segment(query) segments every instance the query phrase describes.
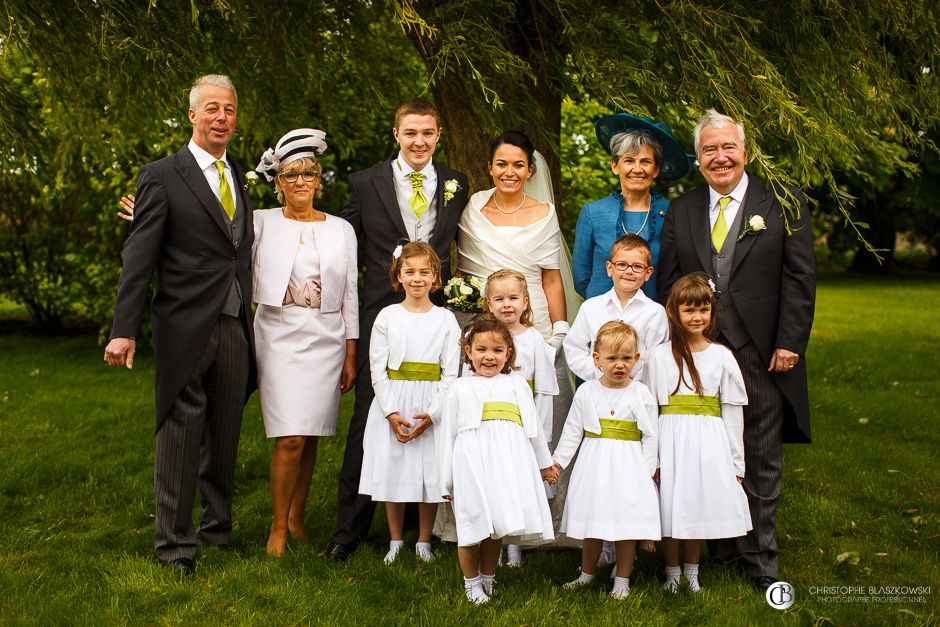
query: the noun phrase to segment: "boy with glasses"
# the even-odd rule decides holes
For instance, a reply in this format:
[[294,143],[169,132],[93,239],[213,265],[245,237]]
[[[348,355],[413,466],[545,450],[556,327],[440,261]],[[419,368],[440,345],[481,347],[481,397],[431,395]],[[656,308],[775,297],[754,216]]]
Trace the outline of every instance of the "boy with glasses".
[[586,381],[599,378],[602,373],[593,363],[593,340],[601,327],[609,321],[620,320],[635,328],[639,336],[638,348],[640,361],[633,372],[633,378],[642,380],[643,359],[650,349],[668,340],[668,325],[664,308],[644,294],[641,289],[653,274],[651,251],[647,242],[636,234],[627,234],[614,241],[606,265],[607,273],[613,281],[613,289],[603,294],[590,298],[583,303],[571,328],[563,343],[564,353],[570,369],[581,380]]

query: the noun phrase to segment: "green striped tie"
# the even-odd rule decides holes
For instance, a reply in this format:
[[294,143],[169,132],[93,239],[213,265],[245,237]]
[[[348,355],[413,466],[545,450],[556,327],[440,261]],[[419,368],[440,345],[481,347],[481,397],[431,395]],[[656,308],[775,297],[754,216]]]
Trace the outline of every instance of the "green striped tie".
[[230,187],[227,179],[224,174],[224,161],[218,160],[215,165],[220,177],[220,198],[222,206],[230,221],[234,220],[235,211],[235,207]]

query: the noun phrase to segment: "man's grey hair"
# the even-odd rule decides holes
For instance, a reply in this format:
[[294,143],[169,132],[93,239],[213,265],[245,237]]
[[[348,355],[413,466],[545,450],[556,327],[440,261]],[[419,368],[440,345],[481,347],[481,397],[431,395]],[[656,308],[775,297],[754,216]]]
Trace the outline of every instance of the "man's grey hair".
[[223,88],[231,91],[235,97],[235,103],[237,108],[237,92],[231,80],[227,75],[215,74],[209,74],[198,77],[193,84],[189,94],[189,106],[191,110],[196,111],[199,105],[199,96],[200,88],[204,86],[211,86]]
[[742,150],[746,149],[746,139],[743,125],[729,116],[719,113],[714,109],[708,109],[699,119],[694,129],[694,147],[696,155],[699,154],[701,134],[706,127],[719,128],[723,128],[728,125],[734,125],[737,129]]
[[633,156],[638,154],[642,146],[649,146],[654,154],[654,161],[656,166],[661,168],[662,154],[662,147],[658,140],[654,138],[650,132],[643,130],[630,130],[624,132],[618,133],[611,138],[610,143],[612,164],[618,162],[622,156]]

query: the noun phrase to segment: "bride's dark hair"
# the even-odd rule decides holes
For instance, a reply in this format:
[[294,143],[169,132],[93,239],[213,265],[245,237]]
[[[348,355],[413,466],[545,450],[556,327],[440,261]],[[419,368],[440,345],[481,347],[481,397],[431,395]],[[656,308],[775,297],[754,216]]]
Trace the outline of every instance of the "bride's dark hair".
[[517,130],[511,130],[503,133],[492,141],[490,147],[490,156],[489,161],[491,164],[496,151],[501,145],[508,144],[515,146],[521,149],[526,153],[528,162],[530,166],[534,166],[534,147],[530,139],[523,133]]

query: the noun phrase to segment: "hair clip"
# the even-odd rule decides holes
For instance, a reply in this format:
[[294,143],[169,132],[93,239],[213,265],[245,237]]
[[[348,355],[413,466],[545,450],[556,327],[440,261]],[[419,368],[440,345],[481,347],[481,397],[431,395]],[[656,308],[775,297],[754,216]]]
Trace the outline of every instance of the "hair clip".
[[707,282],[709,287],[713,293],[717,293],[717,290],[716,285],[712,279],[708,277]]
[[402,253],[403,249],[402,245],[399,244],[392,252],[392,256],[395,260],[399,259]]

